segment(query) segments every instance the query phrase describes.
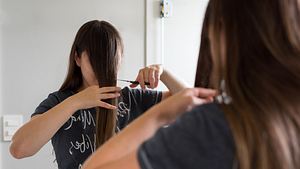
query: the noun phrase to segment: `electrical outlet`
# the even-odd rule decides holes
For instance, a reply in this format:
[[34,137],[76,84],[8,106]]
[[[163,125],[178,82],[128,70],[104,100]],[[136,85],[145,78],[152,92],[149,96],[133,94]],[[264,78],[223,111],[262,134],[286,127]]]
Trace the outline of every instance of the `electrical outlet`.
[[6,141],[11,141],[12,137],[17,130],[23,125],[23,116],[21,115],[3,115],[3,133],[3,140]]

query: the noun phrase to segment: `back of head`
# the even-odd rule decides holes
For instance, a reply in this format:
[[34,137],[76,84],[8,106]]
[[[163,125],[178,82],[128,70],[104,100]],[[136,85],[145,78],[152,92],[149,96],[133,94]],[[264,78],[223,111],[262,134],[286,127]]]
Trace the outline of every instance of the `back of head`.
[[296,0],[252,0],[248,1],[234,0],[211,0],[209,6],[209,34],[212,56],[212,67],[215,78],[213,84],[220,84],[222,80],[225,80],[227,93],[232,97],[232,103],[224,106],[225,113],[232,130],[236,146],[237,157],[239,162],[240,168],[245,169],[255,168],[258,169],[281,169],[288,168],[293,169],[300,168],[300,61],[300,2]]

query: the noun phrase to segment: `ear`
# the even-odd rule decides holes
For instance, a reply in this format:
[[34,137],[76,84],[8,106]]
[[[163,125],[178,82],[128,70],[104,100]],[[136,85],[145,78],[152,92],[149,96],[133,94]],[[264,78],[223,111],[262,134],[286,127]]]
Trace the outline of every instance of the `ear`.
[[78,56],[77,52],[75,52],[75,61],[77,66],[80,67],[81,67],[81,57]]

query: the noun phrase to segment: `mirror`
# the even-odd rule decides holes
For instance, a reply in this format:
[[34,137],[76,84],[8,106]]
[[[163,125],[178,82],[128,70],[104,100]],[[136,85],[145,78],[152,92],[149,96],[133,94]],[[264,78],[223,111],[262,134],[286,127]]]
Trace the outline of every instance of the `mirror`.
[[[29,0],[25,1],[9,0],[0,0],[0,108],[0,116],[11,114],[24,115],[24,121],[28,121],[31,115],[39,103],[51,92],[58,90],[66,75],[70,50],[76,33],[81,25],[90,20],[106,20],[113,24],[120,32],[124,42],[125,50],[119,77],[126,79],[134,80],[139,69],[147,65],[155,63],[163,63],[166,69],[193,86],[200,40],[200,32],[204,13],[208,0],[172,0],[172,15],[162,20],[159,16],[160,8],[158,0],[108,0],[94,0],[90,1],[68,0],[63,1]],[[0,168],[11,169],[29,168],[34,169],[49,169],[56,168],[55,157],[52,146],[49,142],[34,156],[20,160],[13,159],[9,152],[9,142],[0,141]],[[164,90],[165,88],[162,84],[159,89]],[[5,133],[0,130],[1,136]]]

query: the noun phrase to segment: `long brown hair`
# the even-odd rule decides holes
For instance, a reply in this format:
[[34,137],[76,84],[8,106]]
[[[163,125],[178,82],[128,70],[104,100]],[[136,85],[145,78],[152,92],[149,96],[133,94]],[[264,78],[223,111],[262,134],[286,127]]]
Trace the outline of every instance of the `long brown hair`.
[[[76,65],[75,58],[76,54],[79,58],[81,56],[82,52],[86,51],[89,57],[91,65],[99,84],[99,87],[116,86],[117,76],[118,67],[120,58],[123,52],[123,43],[118,31],[110,23],[103,21],[94,20],[86,23],[81,27],[76,35],[74,42],[72,46],[70,55],[69,60],[69,68],[68,73],[66,79],[60,89],[60,91],[69,90],[76,91],[82,86],[83,82],[82,74],[80,68]],[[110,110],[98,107],[96,116],[96,147],[98,147],[111,137],[112,137],[115,132],[116,122],[116,113],[114,110]],[[116,99],[107,99],[106,102],[111,104],[116,105]]]
[[[222,106],[232,131],[235,142],[237,158],[241,169],[296,169],[300,168],[300,49],[300,5],[298,0],[251,0],[247,1],[235,0],[211,0],[209,10],[209,36],[211,48],[214,52],[212,58],[213,73],[219,73],[215,84],[220,84],[223,79],[226,83],[226,91],[232,97],[232,104]],[[225,51],[222,51],[223,44]]]
[[[209,12],[206,12],[205,15],[202,27],[201,37],[201,41],[197,67],[197,71],[196,69],[197,74],[195,78],[195,82],[194,86],[197,87],[202,87],[207,88],[211,86],[209,84],[212,71],[212,61],[210,49],[210,44],[208,35],[209,27]],[[209,7],[210,5],[207,6],[207,11],[209,11]]]

